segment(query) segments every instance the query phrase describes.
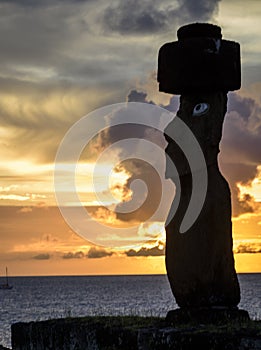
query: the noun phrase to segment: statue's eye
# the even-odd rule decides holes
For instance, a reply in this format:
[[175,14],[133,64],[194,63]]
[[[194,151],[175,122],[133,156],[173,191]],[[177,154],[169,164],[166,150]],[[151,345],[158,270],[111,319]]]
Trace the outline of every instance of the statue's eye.
[[193,112],[193,116],[199,116],[204,114],[208,112],[209,108],[209,104],[207,103],[201,103],[197,104],[194,108]]

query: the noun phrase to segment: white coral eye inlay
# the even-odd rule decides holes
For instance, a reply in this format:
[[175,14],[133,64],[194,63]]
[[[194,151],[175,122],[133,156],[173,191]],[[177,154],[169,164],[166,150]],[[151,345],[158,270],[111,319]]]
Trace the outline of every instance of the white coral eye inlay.
[[208,112],[209,108],[210,107],[208,103],[200,103],[196,105],[193,110],[193,116],[199,116],[204,114]]

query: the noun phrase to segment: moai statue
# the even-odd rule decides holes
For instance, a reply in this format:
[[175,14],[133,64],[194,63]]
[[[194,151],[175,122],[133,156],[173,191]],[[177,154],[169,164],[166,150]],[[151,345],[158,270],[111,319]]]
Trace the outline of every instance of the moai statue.
[[[178,41],[168,43],[162,46],[159,52],[158,79],[160,91],[181,95],[179,108],[177,115],[192,131],[200,146],[205,158],[208,182],[205,202],[199,216],[187,232],[180,234],[180,226],[188,206],[192,191],[192,176],[190,167],[184,154],[174,140],[167,136],[169,130],[176,126],[173,120],[167,127],[165,136],[168,143],[166,150],[167,155],[172,159],[178,172],[180,184],[180,198],[177,210],[173,218],[166,226],[166,269],[172,291],[178,305],[182,308],[236,308],[240,300],[240,289],[234,265],[232,246],[231,199],[229,185],[220,172],[218,164],[219,143],[221,139],[223,122],[227,107],[227,92],[240,88],[241,81],[240,72],[240,47],[238,43],[222,39],[221,28],[215,25],[204,23],[194,23],[182,27],[177,31]],[[175,182],[175,175],[169,174],[167,169],[168,176]]]

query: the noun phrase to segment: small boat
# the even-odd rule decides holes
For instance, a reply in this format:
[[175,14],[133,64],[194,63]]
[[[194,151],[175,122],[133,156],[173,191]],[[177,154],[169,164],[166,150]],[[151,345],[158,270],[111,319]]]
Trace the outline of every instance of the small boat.
[[0,289],[9,290],[13,288],[13,286],[9,285],[8,280],[8,271],[6,266],[6,283],[2,284],[0,284]]

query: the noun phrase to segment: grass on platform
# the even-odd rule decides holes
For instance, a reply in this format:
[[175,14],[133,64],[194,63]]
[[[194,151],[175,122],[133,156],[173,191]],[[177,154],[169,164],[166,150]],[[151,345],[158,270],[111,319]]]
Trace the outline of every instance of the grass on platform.
[[91,324],[100,324],[100,325],[112,328],[126,328],[134,330],[137,330],[141,328],[159,328],[172,327],[176,329],[176,330],[193,332],[228,333],[245,333],[250,334],[261,335],[261,320],[238,321],[232,320],[228,320],[219,324],[197,324],[193,323],[179,324],[171,325],[166,323],[165,318],[155,317],[129,316],[102,316],[98,316],[75,317],[68,317],[63,319],[49,320],[50,321],[56,322],[60,320],[66,321],[66,323],[75,323],[75,322],[86,325]]

